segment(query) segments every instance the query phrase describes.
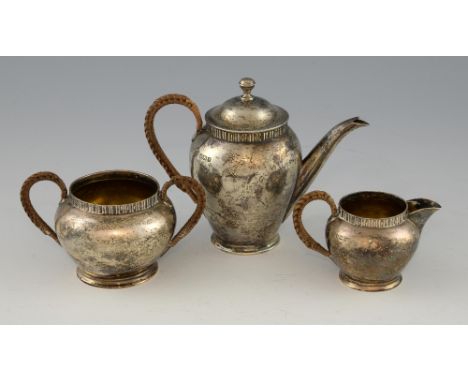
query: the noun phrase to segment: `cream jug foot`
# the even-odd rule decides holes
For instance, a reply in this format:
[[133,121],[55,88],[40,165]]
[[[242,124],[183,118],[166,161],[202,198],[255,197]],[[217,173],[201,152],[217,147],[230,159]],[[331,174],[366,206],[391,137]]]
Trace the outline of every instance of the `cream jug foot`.
[[400,284],[402,280],[402,276],[400,275],[391,280],[387,281],[381,281],[359,280],[351,277],[342,272],[340,272],[339,276],[341,281],[347,286],[353,289],[370,292],[374,292],[390,290],[396,287]]

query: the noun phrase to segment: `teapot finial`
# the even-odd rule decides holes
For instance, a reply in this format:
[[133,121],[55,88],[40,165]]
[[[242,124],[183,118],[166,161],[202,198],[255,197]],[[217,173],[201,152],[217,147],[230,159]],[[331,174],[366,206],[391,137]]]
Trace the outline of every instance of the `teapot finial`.
[[243,102],[249,102],[253,100],[253,96],[251,94],[252,91],[255,86],[255,80],[246,76],[239,81],[239,84],[244,94],[240,97]]

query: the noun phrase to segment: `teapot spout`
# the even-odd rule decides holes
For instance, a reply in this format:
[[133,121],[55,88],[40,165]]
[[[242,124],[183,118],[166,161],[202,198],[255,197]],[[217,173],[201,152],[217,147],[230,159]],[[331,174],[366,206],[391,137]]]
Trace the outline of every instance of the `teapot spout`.
[[429,218],[435,212],[441,208],[439,204],[433,201],[428,199],[418,198],[418,199],[407,200],[408,208],[408,218],[419,228],[420,232]]
[[340,123],[331,129],[319,142],[303,160],[301,169],[299,173],[295,188],[293,192],[291,200],[284,218],[285,220],[290,212],[296,200],[305,192],[320,170],[341,139],[351,131],[357,128],[368,125],[369,124],[358,117],[354,117]]

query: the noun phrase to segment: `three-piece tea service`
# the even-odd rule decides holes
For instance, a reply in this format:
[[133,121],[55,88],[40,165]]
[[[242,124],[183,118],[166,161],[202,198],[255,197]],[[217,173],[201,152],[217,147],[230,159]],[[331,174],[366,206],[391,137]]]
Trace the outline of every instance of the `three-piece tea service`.
[[[211,240],[216,247],[225,252],[244,255],[256,254],[268,251],[279,243],[279,226],[293,212],[294,226],[299,237],[306,246],[330,258],[340,269],[340,279],[351,288],[368,291],[380,291],[395,288],[401,281],[401,272],[414,254],[425,222],[441,206],[427,199],[404,200],[397,196],[382,192],[363,191],[344,196],[337,205],[324,191],[305,192],[337,144],[351,131],[368,124],[358,118],[351,118],[333,127],[303,160],[298,138],[288,124],[288,113],[282,108],[251,94],[256,82],[250,78],[244,78],[239,82],[243,93],[206,112],[204,126],[198,106],[188,97],[178,94],[169,94],[156,99],[149,108],[145,120],[145,134],[152,152],[171,178],[161,187],[152,176],[128,170],[104,171],[84,176],[72,182],[68,190],[61,178],[52,172],[38,172],[26,179],[21,190],[21,201],[26,212],[34,224],[64,248],[77,264],[77,275],[83,282],[98,287],[117,288],[140,284],[157,272],[157,259],[188,234],[204,213],[213,230]],[[191,177],[182,176],[173,165],[158,142],[154,128],[154,119],[160,109],[173,103],[187,107],[195,116],[196,128],[190,150]],[[55,230],[48,226],[33,208],[29,196],[31,185],[44,180],[55,182],[61,190],[61,198],[55,216]],[[313,200],[324,200],[332,210],[326,226],[327,249],[316,242],[305,229],[301,219],[304,207]],[[195,212],[175,236],[176,213],[166,191],[173,185],[187,193],[196,205]]]

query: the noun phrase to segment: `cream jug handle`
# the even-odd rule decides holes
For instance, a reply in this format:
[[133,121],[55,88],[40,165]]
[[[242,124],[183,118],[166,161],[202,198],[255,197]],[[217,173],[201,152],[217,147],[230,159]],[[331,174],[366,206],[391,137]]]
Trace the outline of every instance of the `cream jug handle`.
[[37,172],[26,179],[23,184],[20,193],[20,197],[23,208],[30,219],[44,234],[49,236],[53,239],[60,245],[56,232],[42,219],[32,205],[30,198],[30,190],[33,185],[38,182],[47,180],[56,183],[59,187],[61,191],[61,200],[63,201],[67,196],[67,189],[62,179],[57,175],[51,172],[45,172]]
[[337,213],[337,208],[335,203],[331,196],[327,193],[323,191],[313,191],[303,196],[298,200],[294,206],[293,213],[293,220],[295,229],[299,237],[304,244],[309,248],[318,252],[327,257],[331,256],[330,252],[312,238],[305,228],[302,221],[302,214],[304,209],[306,205],[312,201],[317,200],[322,200],[328,203],[330,207],[332,212],[332,216],[335,216]]
[[[197,132],[202,129],[203,123],[198,106],[187,96],[179,94],[168,94],[156,99],[149,108],[146,115],[144,124],[145,128],[145,134],[150,147],[155,156],[170,177],[171,178],[180,174],[166,155],[159,143],[156,137],[154,126],[154,119],[157,112],[165,106],[173,104],[181,105],[187,107],[194,114],[196,121],[196,130]],[[195,191],[190,189],[188,193],[194,202],[198,201],[196,196]]]
[[204,190],[200,184],[195,179],[188,177],[178,175],[173,177],[163,185],[160,194],[161,199],[164,200],[167,198],[167,192],[170,187],[175,184],[181,190],[188,194],[190,191],[194,192],[196,199],[195,201],[197,205],[196,209],[189,219],[176,235],[175,234],[169,243],[169,247],[173,247],[192,230],[199,220],[205,207],[205,195]]

